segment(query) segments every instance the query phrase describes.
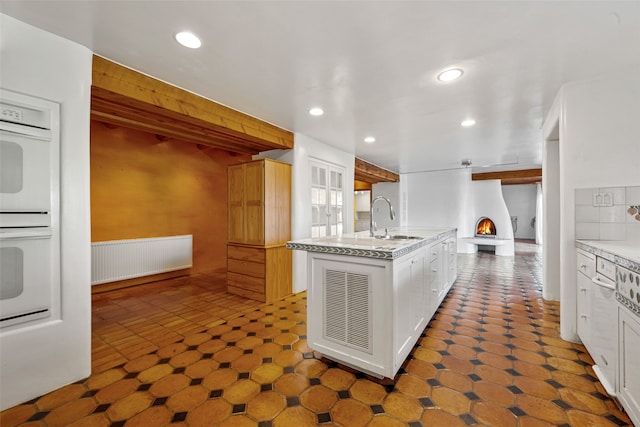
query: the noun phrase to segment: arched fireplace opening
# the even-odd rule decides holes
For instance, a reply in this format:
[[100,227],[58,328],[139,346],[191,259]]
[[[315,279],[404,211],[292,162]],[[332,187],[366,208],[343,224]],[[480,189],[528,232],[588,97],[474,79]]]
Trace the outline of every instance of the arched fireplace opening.
[[477,221],[476,228],[475,236],[479,237],[496,238],[496,227],[494,222],[490,218],[486,217],[482,217]]

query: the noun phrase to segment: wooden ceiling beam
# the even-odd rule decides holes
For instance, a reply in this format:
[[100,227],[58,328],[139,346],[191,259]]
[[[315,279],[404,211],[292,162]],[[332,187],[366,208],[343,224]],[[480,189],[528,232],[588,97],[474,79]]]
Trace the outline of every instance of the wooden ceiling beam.
[[355,165],[354,178],[357,180],[373,184],[381,182],[398,182],[400,179],[399,175],[396,173],[372,164],[356,157],[355,160]]
[[503,186],[504,185],[531,184],[541,182],[542,180],[542,169],[529,169],[498,172],[472,173],[472,180],[483,180],[500,179]]
[[184,140],[190,142],[215,146],[227,150],[255,154],[261,151],[293,148],[293,133],[184,90],[94,55],[93,60],[92,105],[92,118],[112,124],[130,127]]

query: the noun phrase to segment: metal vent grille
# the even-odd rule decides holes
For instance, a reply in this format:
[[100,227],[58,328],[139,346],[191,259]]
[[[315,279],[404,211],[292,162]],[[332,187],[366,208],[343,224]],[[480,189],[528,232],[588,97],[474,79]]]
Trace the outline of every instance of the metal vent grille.
[[347,346],[371,353],[371,298],[370,279],[368,275],[335,270],[326,269],[324,279],[325,283],[324,308],[324,337],[341,343]]

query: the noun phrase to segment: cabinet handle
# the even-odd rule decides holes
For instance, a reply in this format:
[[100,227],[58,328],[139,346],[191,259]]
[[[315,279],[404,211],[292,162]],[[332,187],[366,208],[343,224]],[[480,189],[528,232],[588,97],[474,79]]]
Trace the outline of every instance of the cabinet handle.
[[616,290],[615,285],[610,284],[602,281],[597,278],[599,277],[592,277],[591,280],[593,283],[604,288],[611,290]]
[[607,360],[606,359],[603,355],[600,355],[601,360],[602,359],[606,366],[608,366],[609,365]]
[[437,272],[437,269],[433,268],[435,269],[432,269],[432,272]]
[[586,264],[581,264],[580,267],[582,269],[586,269]]
[[586,292],[587,289],[585,287],[581,287],[583,288],[580,288],[581,293],[582,292]]
[[581,314],[580,317],[584,319],[588,318],[587,317],[587,315],[583,314]]

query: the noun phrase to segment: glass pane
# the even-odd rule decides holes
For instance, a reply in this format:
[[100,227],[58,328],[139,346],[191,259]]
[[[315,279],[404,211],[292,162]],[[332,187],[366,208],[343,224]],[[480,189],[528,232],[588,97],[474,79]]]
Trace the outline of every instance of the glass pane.
[[312,226],[312,237],[320,237],[320,230],[324,228],[325,227]]
[[319,168],[312,166],[311,171],[312,179],[311,181],[313,186],[315,186],[319,185]]
[[343,226],[341,222],[337,224],[338,234],[342,234],[343,232]]
[[319,168],[319,176],[318,185],[322,186],[326,186],[327,182],[326,174],[326,170],[321,168]]
[[338,200],[338,196],[337,191],[332,190],[331,193],[331,198],[330,203],[333,207],[334,206],[336,205]]
[[319,207],[317,206],[312,206],[312,224],[315,225],[319,223]]
[[318,224],[326,224],[327,218],[327,209],[326,205],[320,205],[319,207],[319,211]]
[[322,237],[326,236],[326,226],[324,226],[319,228],[319,237]]
[[335,204],[341,206],[343,205],[343,193],[342,191],[338,191],[337,194],[337,200]]
[[24,254],[22,249],[17,247],[5,247],[0,249],[0,300],[6,300],[18,297],[23,293],[24,285],[24,279],[23,275],[24,269]]
[[338,218],[338,214],[335,207],[331,207],[330,209],[331,215],[329,218],[329,224],[336,224],[336,222]]
[[325,189],[323,188],[319,189],[318,190],[318,204],[326,204],[327,202],[327,193]]
[[337,227],[336,225],[332,225],[331,228],[331,234],[332,236],[337,234]]
[[336,182],[337,180],[335,187],[342,189],[343,187],[342,183],[343,181],[342,177],[342,173],[337,172],[336,175]]
[[342,208],[340,207],[338,207],[333,209],[337,210],[336,211],[336,222],[341,223],[343,222],[342,215]]

